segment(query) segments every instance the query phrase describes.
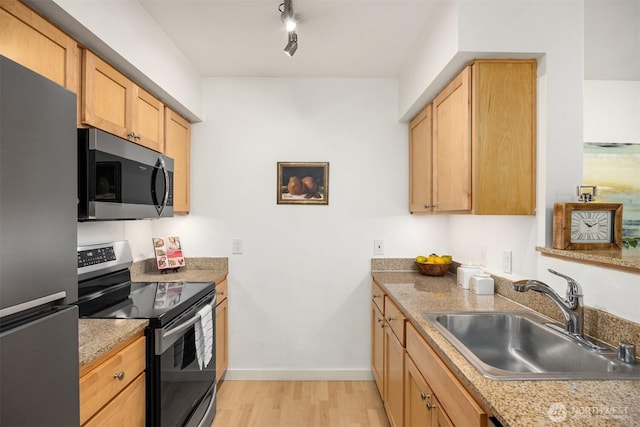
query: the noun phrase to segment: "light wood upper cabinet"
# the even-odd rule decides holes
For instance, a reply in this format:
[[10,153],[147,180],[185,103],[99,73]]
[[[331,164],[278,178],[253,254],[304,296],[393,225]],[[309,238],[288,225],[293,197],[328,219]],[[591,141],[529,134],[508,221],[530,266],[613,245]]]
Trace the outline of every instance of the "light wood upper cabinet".
[[135,105],[133,109],[133,124],[132,128],[135,134],[141,136],[135,142],[139,144],[159,152],[163,152],[165,140],[164,135],[164,104],[152,95],[141,88],[136,86],[133,91],[135,95],[134,100]]
[[427,213],[433,211],[432,187],[432,104],[428,104],[410,123],[409,146],[410,163],[409,167],[410,171],[410,213]]
[[[535,215],[536,169],[536,60],[475,60],[469,65],[436,96],[432,103],[432,132],[428,133],[427,108],[413,119],[410,126],[411,212],[460,213],[503,215]],[[431,182],[428,177],[427,167],[431,170]],[[427,152],[430,145],[432,158],[428,157]],[[425,208],[429,203],[430,194],[432,208]]]
[[79,49],[76,41],[50,23],[18,0],[0,0],[0,54],[52,80],[78,94],[80,90],[80,68]]
[[433,187],[434,208],[436,212],[471,211],[471,176],[472,168],[471,161],[470,96],[471,74],[468,66],[433,100]]
[[170,109],[165,107],[165,144],[164,151],[166,155],[174,159],[174,213],[189,213],[190,207],[190,159],[191,127],[188,121]]
[[480,214],[508,214],[535,215],[536,191],[536,85],[537,73],[535,60],[477,60],[472,67],[472,124],[473,187],[472,192],[478,195],[473,201],[473,212]]
[[81,119],[82,123],[98,128],[156,151],[162,152],[164,144],[164,104],[136,84],[123,74],[88,50],[83,50],[82,69],[82,96]]

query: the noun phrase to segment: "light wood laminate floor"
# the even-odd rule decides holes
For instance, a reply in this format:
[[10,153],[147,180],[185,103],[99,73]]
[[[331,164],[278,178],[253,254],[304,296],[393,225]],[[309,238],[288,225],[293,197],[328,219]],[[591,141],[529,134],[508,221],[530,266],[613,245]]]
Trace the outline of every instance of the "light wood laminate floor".
[[343,427],[389,427],[388,421],[374,381],[235,381],[227,380],[219,384],[216,416],[211,427]]

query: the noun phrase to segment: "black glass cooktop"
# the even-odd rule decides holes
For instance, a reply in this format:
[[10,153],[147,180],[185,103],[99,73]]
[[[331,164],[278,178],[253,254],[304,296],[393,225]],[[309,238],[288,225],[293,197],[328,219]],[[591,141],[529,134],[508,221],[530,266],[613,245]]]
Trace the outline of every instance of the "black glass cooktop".
[[133,282],[128,298],[127,298],[105,309],[90,315],[91,318],[147,319],[163,325],[188,309],[202,298],[215,291],[214,282],[152,282],[148,283],[142,282]]

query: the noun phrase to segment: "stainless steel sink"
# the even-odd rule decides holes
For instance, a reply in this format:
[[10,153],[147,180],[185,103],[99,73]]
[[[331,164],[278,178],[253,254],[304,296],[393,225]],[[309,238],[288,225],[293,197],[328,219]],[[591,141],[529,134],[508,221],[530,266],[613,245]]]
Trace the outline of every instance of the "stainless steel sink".
[[586,380],[615,380],[640,379],[640,365],[630,365],[617,360],[617,350],[595,351],[580,344],[570,337],[547,326],[549,319],[529,312],[421,312],[422,316],[428,321],[474,366],[486,377],[497,380],[559,380],[563,379]]

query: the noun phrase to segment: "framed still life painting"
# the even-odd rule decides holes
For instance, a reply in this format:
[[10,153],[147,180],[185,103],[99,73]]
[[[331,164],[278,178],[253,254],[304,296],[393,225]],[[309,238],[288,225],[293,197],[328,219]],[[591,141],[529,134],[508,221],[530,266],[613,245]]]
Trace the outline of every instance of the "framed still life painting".
[[277,162],[277,204],[295,204],[318,205],[328,205],[329,195],[329,162]]

